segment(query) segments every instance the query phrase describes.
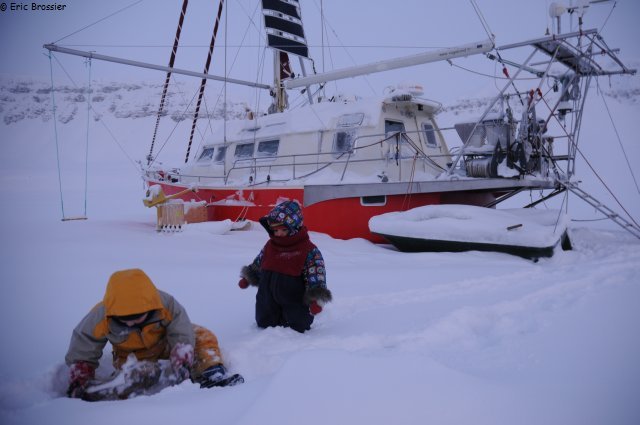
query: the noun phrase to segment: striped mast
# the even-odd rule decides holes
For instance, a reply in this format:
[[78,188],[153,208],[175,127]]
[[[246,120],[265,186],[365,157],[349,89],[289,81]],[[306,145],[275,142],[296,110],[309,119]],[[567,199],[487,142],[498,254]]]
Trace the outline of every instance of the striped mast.
[[[150,165],[153,160],[153,151],[158,129],[161,116],[164,109],[166,96],[171,75],[171,69],[167,73],[162,94],[155,127],[151,144],[150,151],[147,157],[147,165]],[[188,3],[188,0],[184,0],[183,3],[178,25],[171,54],[169,62],[169,69],[173,68],[178,47],[182,27]]]
[[272,91],[273,103],[269,109],[269,113],[282,112],[287,108],[287,98],[283,80],[293,78],[288,54],[298,55],[302,66],[302,58],[309,59],[309,52],[302,23],[301,12],[298,0],[262,0],[262,6],[265,28],[267,35],[267,46],[274,49],[274,86]]
[[[187,163],[190,155],[190,151],[198,117],[205,86],[207,79],[203,77],[201,84],[198,98],[191,130],[189,141],[185,158],[185,163]],[[220,0],[218,11],[209,48],[208,56],[206,62],[204,70],[204,74],[208,74],[215,42],[223,8],[224,0]]]

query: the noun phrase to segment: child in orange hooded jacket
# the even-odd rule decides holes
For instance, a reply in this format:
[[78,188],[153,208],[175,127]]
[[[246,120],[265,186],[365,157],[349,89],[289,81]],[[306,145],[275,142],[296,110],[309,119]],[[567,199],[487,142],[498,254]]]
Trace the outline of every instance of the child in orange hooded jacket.
[[134,355],[136,359],[154,362],[163,359],[169,359],[173,370],[179,381],[189,378],[205,387],[215,386],[225,378],[226,373],[216,336],[206,328],[191,323],[186,311],[171,295],[156,288],[148,276],[141,269],[129,269],[113,273],[109,280],[104,298],[82,320],[74,329],[65,359],[70,368],[70,378],[67,396],[74,398],[82,398],[89,383],[93,378],[105,345],[110,342],[113,349],[113,364],[116,369],[120,369],[130,355]]

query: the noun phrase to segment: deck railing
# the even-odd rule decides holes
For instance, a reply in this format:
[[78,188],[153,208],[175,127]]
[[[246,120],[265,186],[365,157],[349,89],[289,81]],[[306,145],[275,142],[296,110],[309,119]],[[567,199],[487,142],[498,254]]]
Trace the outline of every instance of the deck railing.
[[[412,133],[420,132],[397,132],[388,136],[378,134],[358,136],[354,139],[350,150],[284,155],[242,159],[236,159],[230,167],[217,176],[211,175],[201,175],[181,173],[177,171],[159,174],[157,171],[147,170],[147,177],[153,180],[210,184],[216,181],[226,185],[229,180],[233,179],[234,175],[249,176],[248,186],[256,186],[278,181],[282,182],[305,178],[317,173],[331,166],[336,166],[341,173],[340,181],[342,181],[350,167],[354,167],[358,164],[368,164],[383,163],[387,165],[389,161],[395,161],[401,171],[402,160],[422,161],[434,168],[444,170],[436,161],[440,158],[450,159],[450,155],[443,154],[427,155],[408,135]],[[391,144],[387,151],[370,158],[357,158],[357,153],[368,149],[383,148],[385,142]],[[283,169],[292,171],[289,177],[284,177],[278,171]],[[404,147],[411,150],[411,155],[401,153]],[[374,142],[363,144],[364,140],[376,138]],[[262,180],[257,182],[257,176],[267,176]],[[278,175],[277,179],[272,179],[271,175]]]
[[[381,164],[387,167],[391,161],[396,163],[399,181],[403,181],[403,163],[407,166],[406,161],[411,161],[414,168],[418,162],[438,172],[447,170],[440,163],[448,163],[451,159],[451,152],[429,155],[421,147],[421,141],[414,141],[411,136],[424,134],[424,131],[403,131],[388,135],[380,134],[356,136],[349,150],[281,155],[270,157],[255,157],[235,160],[230,167],[222,169],[219,175],[209,175],[187,174],[177,171],[161,174],[156,171],[147,170],[147,177],[154,180],[209,185],[216,184],[227,185],[229,181],[236,181],[241,178],[247,178],[244,184],[250,187],[268,184],[274,182],[286,182],[309,177],[331,167],[340,173],[339,181],[343,181],[348,171],[364,164]],[[365,158],[358,153],[377,148],[381,149],[380,153],[370,154]],[[475,152],[461,154],[471,158],[484,155]],[[464,172],[465,163],[461,161],[458,167]],[[436,128],[435,131],[453,130],[453,128]],[[290,174],[279,172],[282,170],[290,170]],[[541,166],[540,171],[542,176],[543,170]],[[485,155],[490,156],[491,151]]]

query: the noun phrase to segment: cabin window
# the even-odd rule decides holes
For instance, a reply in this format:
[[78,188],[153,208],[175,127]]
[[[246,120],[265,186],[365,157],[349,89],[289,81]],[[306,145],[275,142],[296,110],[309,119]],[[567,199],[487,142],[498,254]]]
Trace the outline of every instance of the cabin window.
[[366,206],[382,206],[386,205],[386,196],[384,195],[380,195],[376,196],[364,196],[360,198],[361,200],[361,205]]
[[[390,145],[389,158],[398,159],[398,152],[400,158],[410,158],[414,157],[415,151],[407,141],[407,136],[405,132],[405,126],[403,122],[385,120],[385,136],[387,138],[387,143]],[[400,136],[392,137],[391,136],[397,133],[402,133]]]
[[214,157],[214,162],[217,163],[224,163],[226,155],[227,146],[218,146]]
[[436,147],[438,146],[434,129],[433,125],[427,123],[423,123],[422,126],[425,135],[426,141],[427,146],[432,147]]
[[405,127],[403,122],[399,122],[395,121],[385,120],[385,134],[388,138],[391,134],[399,132],[405,132]]
[[244,144],[240,144],[236,145],[235,150],[235,158],[238,159],[246,159],[251,158],[253,157],[254,143],[248,143]]
[[337,127],[354,127],[359,126],[362,124],[364,117],[364,113],[354,113],[348,114],[343,115],[338,118]]
[[278,152],[279,144],[279,140],[270,140],[266,141],[258,142],[258,146],[256,156],[259,157],[273,157],[277,156]]
[[201,153],[197,160],[199,162],[206,162],[211,160],[212,159],[215,148],[211,147],[212,148],[204,148]]
[[333,152],[336,157],[340,156],[345,153],[353,154],[354,152],[353,148],[355,143],[356,135],[356,130],[348,130],[346,131],[337,131],[334,136],[333,147]]

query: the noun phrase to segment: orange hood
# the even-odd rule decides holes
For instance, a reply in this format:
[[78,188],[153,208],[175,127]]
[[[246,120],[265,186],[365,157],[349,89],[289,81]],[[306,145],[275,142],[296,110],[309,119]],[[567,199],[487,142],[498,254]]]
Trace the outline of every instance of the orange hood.
[[152,310],[162,309],[163,307],[158,291],[148,276],[141,269],[129,269],[116,272],[112,274],[109,280],[103,301],[105,308],[105,312],[106,316],[119,316],[136,314]]

